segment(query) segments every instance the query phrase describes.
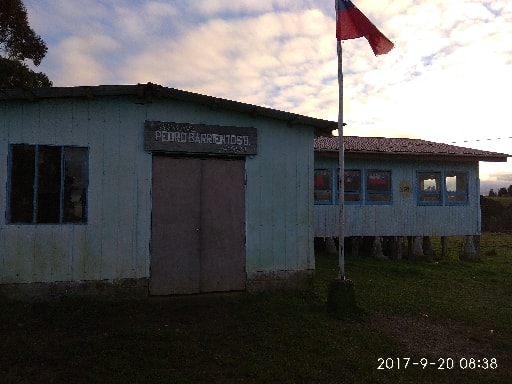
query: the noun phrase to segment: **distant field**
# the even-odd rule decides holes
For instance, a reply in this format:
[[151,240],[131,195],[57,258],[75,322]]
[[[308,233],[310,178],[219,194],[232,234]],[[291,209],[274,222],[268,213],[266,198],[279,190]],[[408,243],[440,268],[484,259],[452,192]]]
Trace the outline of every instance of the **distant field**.
[[512,197],[508,197],[508,196],[506,197],[485,197],[488,199],[500,202],[505,206],[509,206],[512,205]]
[[327,285],[337,275],[337,255],[317,254],[317,270],[313,289],[309,292],[253,294],[244,293],[203,295],[116,302],[66,298],[54,303],[25,303],[0,301],[0,383],[373,383],[509,383],[512,373],[512,235],[484,234],[481,240],[481,262],[462,262],[458,258],[463,238],[450,239],[449,258],[432,262],[380,261],[366,257],[346,258],[346,275],[354,282],[358,310],[339,321],[326,310]]

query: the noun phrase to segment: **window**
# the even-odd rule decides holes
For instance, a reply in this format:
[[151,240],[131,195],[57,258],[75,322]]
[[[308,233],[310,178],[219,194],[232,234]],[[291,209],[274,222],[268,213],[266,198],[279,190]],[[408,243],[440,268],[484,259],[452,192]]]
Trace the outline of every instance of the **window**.
[[352,202],[361,202],[361,172],[358,170],[345,170],[344,175],[344,188],[345,192],[344,195],[345,201],[349,203]]
[[331,171],[327,169],[316,169],[314,172],[314,196],[315,204],[332,204],[332,180]]
[[428,204],[436,205],[442,203],[441,196],[441,172],[418,172],[418,181],[419,185],[418,188],[419,194],[418,196],[419,200],[419,204],[423,204],[430,205]]
[[468,191],[468,187],[467,174],[459,172],[448,172],[445,174],[446,200],[447,204],[462,204],[467,202]]
[[10,170],[8,222],[33,224],[40,223],[86,223],[87,194],[88,180],[88,149],[82,147],[14,144],[10,148]]
[[390,204],[392,201],[391,196],[391,171],[372,170],[367,172],[367,202],[371,204]]

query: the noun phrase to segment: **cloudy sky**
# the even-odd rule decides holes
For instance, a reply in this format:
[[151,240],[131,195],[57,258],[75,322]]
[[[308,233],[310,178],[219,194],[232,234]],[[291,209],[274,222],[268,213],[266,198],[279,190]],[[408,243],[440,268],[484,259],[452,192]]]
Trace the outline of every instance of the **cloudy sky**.
[[[48,53],[39,68],[58,86],[152,83],[335,121],[338,113],[338,95],[334,0],[166,0],[154,1],[132,0],[24,0],[32,27],[48,45]],[[509,115],[512,80],[512,2],[508,0],[360,0],[354,2],[396,46],[390,53],[375,58],[365,38],[343,41],[345,135],[417,138],[512,154],[512,133]],[[512,185],[512,157],[508,163],[481,163],[482,191]]]

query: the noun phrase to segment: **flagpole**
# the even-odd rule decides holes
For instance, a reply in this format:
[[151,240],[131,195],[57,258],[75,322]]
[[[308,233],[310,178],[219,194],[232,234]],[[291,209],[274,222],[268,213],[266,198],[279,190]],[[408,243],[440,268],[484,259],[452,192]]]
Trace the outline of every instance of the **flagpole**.
[[339,100],[338,133],[339,148],[338,152],[339,164],[338,188],[339,194],[338,200],[339,210],[339,235],[338,255],[339,272],[338,279],[334,280],[329,286],[327,301],[328,306],[338,317],[357,309],[353,282],[345,277],[345,255],[344,250],[345,228],[344,198],[345,192],[344,180],[345,180],[343,116],[343,81],[342,58],[342,40],[366,37],[375,55],[384,54],[390,51],[393,47],[393,43],[382,34],[354,5],[351,0],[335,0],[336,14],[336,31],[338,66]]
[[338,278],[341,280],[345,280],[345,261],[344,248],[345,228],[344,205],[344,154],[343,111],[343,78],[342,55],[342,47],[341,40],[337,40],[338,73],[339,95],[338,135],[339,145],[338,155],[339,165],[338,187],[339,195],[339,243],[338,247],[339,269],[339,273]]

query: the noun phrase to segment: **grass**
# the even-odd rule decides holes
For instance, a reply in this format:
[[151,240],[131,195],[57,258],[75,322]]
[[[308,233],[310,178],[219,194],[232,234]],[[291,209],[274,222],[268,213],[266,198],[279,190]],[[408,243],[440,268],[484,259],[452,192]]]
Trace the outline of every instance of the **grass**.
[[[330,315],[326,308],[327,285],[337,274],[337,255],[317,254],[317,272],[312,292],[208,295],[114,302],[75,298],[49,303],[0,302],[0,383],[268,383],[508,383],[512,374],[512,235],[483,235],[481,246],[481,262],[462,262],[457,259],[463,239],[454,239],[449,248],[449,258],[433,262],[379,261],[364,257],[346,259],[346,274],[355,283],[356,301],[360,311],[341,320]],[[460,369],[459,361],[471,363],[470,359],[497,359],[497,369]],[[434,363],[451,357],[455,364],[451,371],[415,365],[422,357]],[[379,359],[393,358],[394,368],[379,370]],[[401,369],[395,367],[399,358]]]
[[486,196],[486,198],[497,201],[501,203],[506,207],[512,205],[512,197],[508,196],[494,197],[490,197]]

